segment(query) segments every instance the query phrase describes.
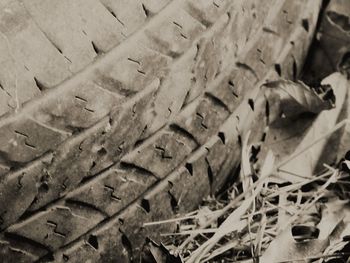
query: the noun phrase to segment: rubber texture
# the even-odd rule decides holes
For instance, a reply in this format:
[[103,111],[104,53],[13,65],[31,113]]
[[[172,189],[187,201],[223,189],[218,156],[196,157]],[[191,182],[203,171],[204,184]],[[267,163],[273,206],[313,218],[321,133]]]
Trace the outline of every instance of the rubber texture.
[[139,262],[140,253],[148,237],[160,241],[160,233],[176,230],[176,225],[169,224],[143,228],[143,223],[171,218],[196,208],[205,196],[215,193],[224,186],[230,175],[239,166],[241,138],[248,130],[252,130],[251,141],[260,141],[269,119],[261,89],[262,83],[282,77],[294,79],[298,75],[311,40],[318,16],[320,1],[199,0],[139,0],[135,1],[119,0],[52,0],[7,0],[0,3],[0,60],[8,66],[0,69],[0,230],[0,257],[2,262]]

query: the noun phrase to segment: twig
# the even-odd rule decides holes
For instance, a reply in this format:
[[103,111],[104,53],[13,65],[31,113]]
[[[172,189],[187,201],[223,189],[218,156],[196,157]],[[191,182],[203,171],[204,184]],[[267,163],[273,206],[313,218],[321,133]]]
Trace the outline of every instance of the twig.
[[213,228],[211,229],[198,229],[183,231],[176,233],[161,233],[160,236],[176,236],[187,235],[194,234],[211,233],[215,233],[217,230],[217,228]]
[[[170,223],[181,221],[187,220],[190,219],[195,219],[199,217],[198,213],[197,215],[193,215],[181,217],[171,219],[161,220],[162,221],[147,222],[143,224],[143,227],[147,226],[151,226],[156,225]],[[216,211],[214,211],[210,213],[206,213],[202,215],[204,216],[211,215],[219,212],[220,210]]]
[[267,198],[272,198],[278,196],[280,193],[285,192],[289,192],[298,189],[302,186],[313,182],[329,176],[333,174],[335,172],[331,171],[329,171],[325,173],[315,177],[311,179],[310,178],[306,181],[301,182],[286,186],[281,188],[277,191],[267,196]]

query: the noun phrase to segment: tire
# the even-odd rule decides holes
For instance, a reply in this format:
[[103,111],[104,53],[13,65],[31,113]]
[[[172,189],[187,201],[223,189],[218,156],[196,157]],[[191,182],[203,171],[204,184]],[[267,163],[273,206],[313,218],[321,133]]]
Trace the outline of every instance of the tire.
[[295,79],[299,73],[314,31],[321,1],[230,0],[139,0],[135,1],[89,0],[32,0],[24,1],[8,0],[0,4],[0,59],[6,67],[0,68],[0,175],[0,262],[138,262],[146,238],[161,240],[159,234],[175,230],[176,224],[171,224],[143,227],[143,223],[170,218],[197,208],[203,197],[215,193],[222,188],[232,172],[239,167],[241,138],[248,130],[252,130],[251,141],[261,141],[268,118],[260,91],[261,83],[282,77]]

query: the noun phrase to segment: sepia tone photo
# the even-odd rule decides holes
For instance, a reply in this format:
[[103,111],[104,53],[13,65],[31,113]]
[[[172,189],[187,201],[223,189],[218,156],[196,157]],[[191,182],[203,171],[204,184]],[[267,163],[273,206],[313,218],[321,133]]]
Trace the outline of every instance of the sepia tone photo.
[[0,263],[283,263],[289,262],[350,263],[350,0],[0,0]]

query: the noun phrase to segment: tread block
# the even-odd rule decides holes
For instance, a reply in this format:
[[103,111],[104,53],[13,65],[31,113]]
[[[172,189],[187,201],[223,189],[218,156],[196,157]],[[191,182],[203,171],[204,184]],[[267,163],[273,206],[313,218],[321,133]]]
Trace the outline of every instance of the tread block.
[[154,119],[154,103],[155,97],[160,85],[160,81],[156,79],[145,89],[130,101],[111,112],[109,121],[110,125],[104,135],[97,138],[95,142],[88,139],[81,145],[86,149],[97,144],[101,146],[106,150],[107,154],[106,154],[96,161],[96,166],[91,171],[91,173],[95,173],[106,167],[106,163],[114,163],[120,160],[120,158],[133,148],[147,130]]
[[71,62],[70,66],[70,70],[74,72],[78,71],[93,61],[98,52],[106,52],[121,42],[124,38],[121,34],[122,25],[105,9],[101,3],[95,0],[78,0],[74,1],[64,0],[57,0],[48,2],[43,0],[32,0],[30,1],[25,1],[24,4],[37,23],[51,42],[66,58],[67,62]]
[[11,165],[18,163],[22,164],[33,160],[48,151],[53,150],[64,140],[68,137],[68,133],[61,131],[55,130],[41,124],[26,116],[24,116],[14,121],[11,120],[0,127],[0,134],[3,134],[0,138],[0,154],[1,158]]
[[92,213],[87,217],[80,214],[77,214],[68,207],[58,206],[50,209],[50,210],[42,212],[25,223],[13,226],[7,229],[7,232],[19,236],[21,236],[34,241],[44,246],[54,250],[64,245],[80,236],[103,219],[103,218],[100,214]]
[[84,23],[83,28],[95,46],[95,50],[97,53],[102,52],[106,52],[110,50],[114,47],[121,43],[126,37],[121,34],[123,26],[116,20],[108,11],[98,0],[76,0],[76,9],[81,19]]
[[[73,5],[73,1],[53,1],[49,2],[42,0],[35,0],[31,1],[25,1],[25,5],[28,10],[47,37],[62,54],[69,63],[69,68],[72,72],[76,72],[92,62],[97,55],[92,46],[91,41],[87,35],[83,33],[81,25],[81,18],[75,14],[76,10],[69,5]],[[57,19],[48,19],[51,17],[55,17]]]
[[[248,0],[249,1],[241,1],[241,7],[234,7],[229,10],[230,18],[231,19],[229,27],[226,36],[230,38],[233,45],[234,45],[234,50],[233,48],[235,58],[244,55],[246,49],[246,45],[252,37],[253,31],[255,27],[260,27],[266,16],[263,10],[262,6],[267,5],[268,7],[268,3],[264,3],[260,4],[255,1],[254,5],[255,4],[260,6],[256,7],[259,8],[259,12],[255,12],[253,8],[251,8],[252,1]],[[256,22],[258,26],[254,26]],[[273,1],[268,2],[274,2]]]
[[25,69],[24,65],[19,62],[14,56],[11,51],[6,36],[0,34],[0,63],[7,66],[0,68],[0,116],[10,111],[20,107],[24,103],[36,96],[40,95],[40,91],[36,85],[34,79],[33,73]]
[[222,107],[214,104],[212,100],[207,98],[200,100],[199,105],[194,105],[193,109],[188,109],[187,114],[183,114],[174,122],[193,136],[199,144],[204,144],[209,136],[211,136],[224,121],[228,116],[229,112]]
[[161,84],[158,92],[157,97],[154,103],[154,109],[156,116],[154,120],[144,136],[150,135],[154,133],[166,123],[172,120],[177,116],[181,109],[188,93],[193,87],[195,84],[194,76],[192,72],[192,68],[194,67],[197,50],[195,47],[191,47],[186,53],[173,64],[168,75]]
[[171,205],[171,200],[168,191],[168,185],[166,181],[164,186],[157,191],[145,196],[143,200],[149,204],[148,213],[142,206],[142,202],[127,210],[121,214],[119,218],[121,218],[123,223],[120,227],[121,232],[128,238],[132,246],[132,257],[139,255],[143,246],[146,242],[146,237],[155,240],[159,240],[161,234],[176,230],[176,223],[162,224],[150,226],[143,226],[144,223],[151,222],[173,218],[175,214]]
[[227,4],[230,1],[222,0],[217,0],[211,1],[203,0],[197,1],[199,0],[187,0],[186,3],[186,11],[193,17],[207,27],[213,24],[216,20],[218,16],[226,10]]
[[292,27],[285,27],[282,35],[274,31],[270,31],[271,29],[266,28],[264,32],[261,36],[260,40],[244,59],[243,62],[251,68],[260,79],[266,74],[268,69],[275,64],[282,51],[286,45],[290,45],[290,43],[286,43],[288,40],[293,29]]
[[[117,222],[113,227],[108,229],[104,229],[95,234],[99,242],[99,251],[102,252],[97,254],[95,250],[93,256],[99,259],[94,262],[133,262],[132,252],[132,247],[130,246],[130,242],[128,238],[121,232],[119,227],[121,222]],[[82,253],[84,259],[85,257],[85,253]],[[115,249],[117,247],[120,249]],[[75,250],[73,250],[75,255]],[[112,235],[108,234],[111,233]]]
[[257,83],[257,79],[253,71],[243,66],[241,66],[234,69],[228,74],[221,79],[217,84],[217,86],[210,87],[210,89],[206,92],[208,95],[217,99],[219,103],[225,105],[227,110],[232,113],[239,107],[241,102],[245,99],[248,91]]
[[216,98],[220,100],[227,108],[231,113],[234,111],[242,100],[242,93],[244,93],[244,91],[242,91],[243,86],[237,87],[233,82],[233,78],[237,73],[237,69],[235,69],[230,72],[232,73],[225,76],[221,81],[220,79],[219,85],[215,88],[216,89],[212,88],[206,92]]
[[[310,43],[309,42],[313,32],[307,32],[301,27],[293,36],[293,40],[288,43],[290,52],[287,53],[276,61],[276,64],[280,65],[281,71],[281,76],[287,79],[291,79],[296,80],[300,73],[303,67],[300,63],[302,58],[307,55],[307,48]],[[298,38],[305,39],[309,39],[308,41],[297,41]]]
[[122,30],[122,34],[126,36],[130,36],[134,32],[140,27],[144,25],[147,22],[148,18],[159,12],[160,10],[170,2],[170,0],[154,1],[156,0],[133,0],[135,1],[121,0],[117,1],[111,0],[101,0],[101,2],[107,9],[119,22],[123,26]]
[[[171,175],[167,179],[170,184],[170,188],[169,192],[177,202],[177,209],[179,214],[186,213],[193,210],[197,208],[198,204],[200,204],[204,197],[208,196],[210,193],[211,187],[207,173],[208,168],[205,159],[206,151],[198,156],[194,156],[188,161],[186,165],[187,169],[184,167],[180,168],[178,171]],[[186,201],[191,199],[191,202]]]
[[[230,60],[230,64],[234,58],[233,48],[229,47],[234,43],[232,37],[229,33],[228,28],[229,30],[230,19],[227,14],[223,14],[214,25],[210,28],[211,34],[207,34],[201,38],[199,40],[196,44],[197,52],[193,62],[195,62],[192,68],[193,77],[192,79],[193,83],[186,100],[186,105],[200,95],[202,91],[213,84],[213,82],[220,74],[224,65]],[[224,40],[228,39],[228,41]]]
[[[238,144],[236,149],[228,148],[219,138],[215,138],[217,139],[213,141],[206,146],[208,150],[208,154],[205,158],[208,168],[208,175],[211,182],[211,189],[213,194],[221,188],[230,172],[230,170],[225,170],[223,169],[225,162],[230,162],[230,168],[234,167],[234,162],[228,158],[230,154],[232,155],[235,150],[239,149]],[[219,175],[225,173],[223,177]]]
[[23,251],[11,246],[9,242],[4,241],[0,241],[0,257],[2,262],[5,263],[19,262],[24,263],[30,263],[35,261],[36,260],[36,256],[32,255],[29,253],[25,251]]
[[[8,66],[0,68],[0,76],[2,89],[8,97],[7,103],[4,103],[0,110],[1,115],[11,109],[19,108],[25,102],[40,94],[41,88],[50,88],[56,85],[64,79],[71,75],[68,69],[68,63],[60,53],[51,44],[40,30],[22,5],[17,1],[10,1],[1,8],[0,15],[0,46],[1,54],[0,59],[1,63],[4,63]],[[38,86],[35,82],[40,83],[40,89]]]
[[6,113],[12,109],[14,109],[16,106],[16,102],[12,99],[12,95],[6,90],[4,88],[0,90],[0,116],[4,115]]
[[232,33],[241,41],[237,41],[238,49],[238,53],[245,53],[244,48],[246,44],[255,37],[257,32],[261,30],[262,26],[269,18],[269,12],[274,16],[276,15],[276,11],[271,12],[272,9],[279,5],[276,3],[283,3],[284,1],[269,0],[268,2],[257,1],[253,0],[249,0],[247,1],[243,1],[241,10],[243,11],[240,15],[236,13],[235,18],[238,21],[232,25]]
[[147,10],[149,11],[151,15],[157,13],[162,9],[168,4],[172,2],[174,0],[142,0],[142,3],[145,7],[147,12]]
[[272,66],[273,66],[280,53],[283,49],[286,43],[286,39],[283,39],[278,36],[274,34],[263,34],[261,37],[261,42],[257,43],[257,45],[248,54],[241,63],[246,65],[252,70],[253,70],[255,75],[260,79],[264,77],[270,68]]
[[196,143],[189,139],[179,134],[173,132],[165,131],[159,135],[151,141],[141,146],[131,153],[122,158],[122,162],[135,166],[148,171],[155,175],[155,177],[162,178],[166,175],[182,162],[196,147]]
[[267,28],[267,32],[270,31],[279,35],[283,38],[288,38],[289,34],[294,27],[295,29],[295,24],[299,22],[296,21],[299,19],[299,14],[301,13],[301,9],[305,4],[306,3],[301,0],[299,0],[292,3],[289,1],[284,1],[283,4],[280,9],[280,12],[271,19],[264,24],[266,30]]
[[[231,75],[230,81],[229,85],[232,86],[233,90],[237,91],[239,97],[238,98],[242,100],[245,97],[249,90],[250,90],[257,84],[259,80],[255,72],[255,71],[248,67],[247,66],[238,64],[240,65],[233,71],[233,75]],[[232,106],[228,105],[227,107],[229,108],[235,106],[233,105],[237,105],[235,101],[231,102]]]
[[11,1],[8,5],[1,10],[0,17],[0,27],[3,37],[7,44],[14,59],[20,64],[22,60],[22,67],[26,67],[45,87],[52,87],[71,75],[68,69],[68,63],[60,53],[54,47],[37,26],[23,5],[16,1]]
[[[62,253],[60,252],[54,254],[54,262],[58,262],[62,263],[69,262],[78,262],[84,260],[82,259],[89,260],[92,262],[111,262],[109,261],[101,261],[101,257],[100,257],[99,253],[96,253],[97,249],[91,245],[90,246],[89,242],[84,240],[83,242],[79,242],[78,244],[79,245],[72,248],[68,249]],[[97,238],[99,249],[101,246],[101,237],[97,235],[93,235]],[[114,247],[121,247],[121,243],[117,243],[119,244],[112,244],[117,246]],[[127,262],[125,261],[119,261],[122,262]],[[120,250],[115,250],[118,251]]]
[[191,46],[192,42],[198,35],[204,31],[204,26],[194,19],[187,13],[184,10],[180,9],[170,17],[160,25],[154,26],[152,28],[145,30],[146,37],[145,41],[147,46],[164,54],[173,58],[179,57],[181,55]]
[[157,52],[135,43],[133,46],[132,51],[127,51],[121,55],[118,59],[114,58],[105,63],[101,68],[95,70],[93,77],[93,81],[98,85],[113,92],[116,92],[124,96],[128,96],[133,95],[143,89],[152,82],[156,78],[161,78],[168,74],[170,59]]
[[230,60],[231,63],[234,56],[233,38],[227,33],[231,23],[229,15],[223,14],[218,20],[213,27],[213,35],[209,37],[201,39],[198,43],[199,48],[196,60],[195,75],[198,81],[204,80],[210,84],[220,73],[220,72],[224,66],[228,66]]
[[0,228],[1,230],[7,227],[18,220],[31,204],[35,198],[36,194],[40,190],[36,188],[40,181],[43,164],[41,160],[34,165],[28,168],[23,171],[19,171],[2,178],[0,186]]
[[120,98],[101,88],[92,82],[90,81],[85,81],[57,96],[52,96],[43,102],[37,110],[33,112],[33,118],[46,125],[70,132],[80,131],[89,127],[96,123],[109,113],[113,106],[115,106],[120,100]]
[[0,161],[0,176],[2,176],[6,174],[10,171],[11,168],[12,167],[6,164],[1,163],[3,160]]
[[151,185],[156,181],[156,178],[131,170],[112,169],[111,171],[107,171],[104,176],[102,176],[95,181],[69,196],[68,200],[71,200],[86,203],[97,208],[110,216],[116,213],[143,193]]
[[125,36],[129,36],[140,27],[145,23],[146,23],[147,17],[143,8],[142,3],[140,0],[133,1],[123,0],[116,1],[112,0],[101,0],[101,2],[106,8],[115,18],[122,26],[122,34]]
[[298,55],[304,51],[298,49],[300,47],[295,48],[296,45],[294,41],[292,45],[292,43],[287,43],[286,46],[288,45],[292,51],[287,57],[279,58],[276,60],[275,65],[275,73],[271,78],[272,82],[274,80],[279,80],[282,76],[282,78],[289,79],[294,81],[298,80],[296,78],[300,72],[302,65],[299,65],[299,63],[296,59],[297,57],[301,57]]
[[0,240],[0,258],[2,262],[10,263],[15,262],[31,263],[48,253],[48,249],[34,242],[28,242],[28,240],[21,239],[18,236],[7,233],[5,235],[1,233]]

